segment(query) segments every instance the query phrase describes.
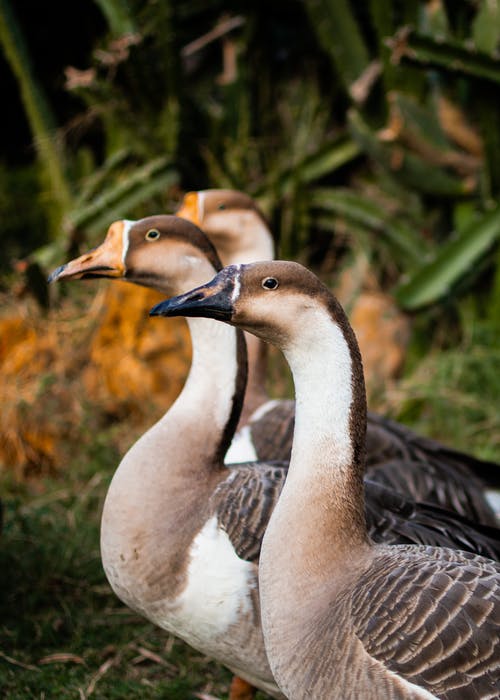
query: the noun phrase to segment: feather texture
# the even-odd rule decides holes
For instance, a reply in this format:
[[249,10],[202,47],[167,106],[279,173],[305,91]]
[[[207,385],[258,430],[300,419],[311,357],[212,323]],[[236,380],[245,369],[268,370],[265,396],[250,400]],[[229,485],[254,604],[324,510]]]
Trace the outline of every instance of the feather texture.
[[[368,411],[366,446],[366,465],[367,475],[371,480],[405,494],[419,501],[425,501],[455,512],[473,521],[491,525],[498,524],[494,513],[485,498],[484,491],[486,483],[492,488],[500,488],[500,468],[497,464],[481,460],[446,447],[437,442],[417,434],[400,424]],[[289,460],[293,438],[295,411],[295,402],[291,400],[269,402],[269,409],[260,408],[256,419],[250,418],[250,431],[257,458],[261,460]]]
[[[414,544],[456,548],[500,560],[500,529],[478,525],[454,513],[428,503],[421,503],[365,478],[365,514],[368,533],[375,542],[390,544]],[[226,531],[238,556],[247,561],[258,562],[263,536],[272,512],[283,488],[288,470],[288,463],[273,462],[230,465],[228,477],[220,482],[211,499],[210,507],[217,516],[219,527]]]
[[[439,698],[443,700],[484,700],[500,697],[500,667],[497,653],[500,631],[500,604],[498,587],[487,585],[499,575],[498,567],[488,559],[447,549],[421,547],[379,548],[378,554],[359,575],[355,587],[337,594],[328,615],[320,614],[308,621],[288,661],[289,669],[303,679],[303,692],[294,694],[293,698],[338,698],[355,700],[361,698]],[[309,673],[303,670],[305,647],[311,660]],[[329,671],[333,666],[338,668],[334,687]],[[344,631],[352,626],[353,635],[348,637]],[[339,653],[348,662],[339,664]]]
[[[297,402],[297,413],[289,470],[280,495],[267,490],[266,514],[275,501],[264,536],[259,562],[259,582],[262,624],[269,663],[279,687],[290,700],[322,699],[411,700],[494,698],[500,694],[500,567],[496,561],[457,549],[431,546],[375,544],[371,538],[364,509],[365,494],[370,507],[372,495],[405,514],[412,510],[399,495],[363,481],[366,404],[361,358],[354,334],[339,303],[314,275],[298,264],[285,261],[228,267],[211,282],[156,307],[159,313],[171,312],[220,318],[254,333],[282,349],[293,373]],[[253,513],[252,501],[240,482],[246,513]],[[231,533],[235,550],[246,524]],[[442,539],[444,530],[437,527],[433,534]]]

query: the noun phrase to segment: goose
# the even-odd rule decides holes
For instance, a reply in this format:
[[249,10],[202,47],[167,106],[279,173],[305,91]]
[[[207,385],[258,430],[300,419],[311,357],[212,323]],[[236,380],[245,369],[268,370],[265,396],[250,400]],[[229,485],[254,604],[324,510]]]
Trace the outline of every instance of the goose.
[[[495,491],[500,490],[500,465],[479,459],[417,434],[402,424],[368,411],[366,465],[370,477],[398,491],[408,491],[417,500],[435,503],[460,513],[476,521],[496,525],[498,521],[495,515]],[[274,241],[266,219],[252,198],[240,191],[225,189],[209,189],[186,193],[176,214],[193,222],[205,232],[215,246],[224,265],[270,260],[274,258]],[[269,400],[265,387],[267,364],[266,344],[246,333],[249,367],[248,386],[239,430],[227,456],[227,461],[242,461],[256,459],[289,459],[292,440],[295,405],[291,400]]]
[[[229,667],[238,676],[276,697],[281,697],[266,659],[261,629],[257,587],[258,561],[262,536],[285,479],[287,466],[278,462],[224,466],[221,459],[236,425],[243,388],[244,355],[236,330],[206,319],[191,319],[193,363],[183,391],[172,408],[128,451],[117,469],[105,501],[101,531],[102,562],[109,581],[120,600],[156,624]],[[221,266],[213,246],[196,226],[174,216],[153,216],[135,222],[119,220],[111,225],[103,244],[52,272],[51,281],[105,277],[154,287],[166,295],[179,294],[212,277]],[[492,528],[473,526],[458,516],[404,497],[374,483],[367,483],[366,514],[370,536],[388,543],[421,543],[458,547],[500,558],[500,534]],[[233,681],[231,699],[235,700],[240,681]]]
[[296,262],[276,261],[226,267],[210,283],[154,306],[151,315],[213,318],[246,330],[277,346],[284,354],[293,374],[296,400],[296,418],[288,476],[270,518],[262,543],[259,567],[259,587],[265,645],[273,674],[284,695],[291,700],[329,700],[405,698],[415,700],[454,700],[498,698],[500,694],[500,565],[488,558],[452,549],[427,546],[375,544],[368,535],[364,515],[364,459],[366,424],[366,397],[361,359],[354,333],[340,304],[314,274]]

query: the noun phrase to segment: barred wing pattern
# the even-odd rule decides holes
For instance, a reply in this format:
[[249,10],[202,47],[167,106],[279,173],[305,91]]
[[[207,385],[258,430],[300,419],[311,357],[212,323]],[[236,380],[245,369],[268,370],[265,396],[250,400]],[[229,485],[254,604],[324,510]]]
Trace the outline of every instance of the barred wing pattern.
[[272,512],[283,487],[288,469],[288,464],[277,462],[261,462],[230,465],[228,477],[220,483],[212,497],[212,501],[217,514],[219,524],[227,533],[239,557],[252,562],[258,562],[263,536]]
[[474,520],[493,525],[498,523],[494,514],[484,497],[484,488],[500,489],[500,465],[479,459],[467,454],[454,450],[428,438],[418,435],[403,425],[370,413],[368,419],[367,444],[367,471],[371,479],[404,493],[409,489],[413,498],[439,504]]
[[397,492],[369,479],[365,479],[366,498],[365,503],[366,520],[370,536],[376,543],[395,544],[414,544],[453,548],[478,554],[500,562],[500,528],[474,522],[456,513],[430,503],[418,502],[410,498],[406,498]]
[[355,633],[368,654],[392,671],[441,698],[452,700],[498,698],[500,694],[500,662],[498,650],[500,638],[500,567],[489,559],[448,549],[399,547],[386,549],[360,579],[352,594],[350,613]]
[[270,409],[265,411],[266,404],[257,412],[258,418],[251,420],[249,424],[252,441],[258,458],[264,460],[270,460],[289,461],[293,439],[295,412],[295,401],[291,400],[269,401]]
[[[500,530],[491,527],[476,525],[463,518],[431,504],[418,503],[370,480],[365,480],[365,510],[368,532],[374,541],[387,544],[418,544],[457,548],[500,560]],[[239,558],[258,563],[262,539],[269,519],[283,487],[288,469],[288,464],[283,462],[232,464],[228,469],[228,476],[218,486],[212,497],[210,508],[216,512],[219,524],[227,533]]]
[[[500,466],[454,450],[415,433],[403,425],[369,412],[368,417],[366,462],[368,478],[420,501],[426,501],[451,510],[475,521],[491,525],[498,524],[495,515],[485,498],[483,492],[486,484],[489,488],[500,488]],[[256,419],[251,419],[249,424],[252,440],[259,460],[289,460],[293,436],[295,404],[293,400],[271,401],[269,410],[258,410]]]
[[385,462],[398,458],[410,461],[430,462],[436,465],[445,465],[466,477],[472,473],[476,475],[479,480],[490,488],[500,488],[500,465],[486,460],[482,460],[471,455],[448,447],[436,441],[416,433],[409,428],[402,424],[374,413],[368,411],[368,455],[370,464]]

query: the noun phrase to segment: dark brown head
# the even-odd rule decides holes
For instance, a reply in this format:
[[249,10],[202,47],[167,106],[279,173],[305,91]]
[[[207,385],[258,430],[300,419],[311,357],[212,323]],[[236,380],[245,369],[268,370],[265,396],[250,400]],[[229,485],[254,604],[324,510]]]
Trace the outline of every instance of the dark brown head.
[[122,220],[114,222],[110,227],[104,241],[100,246],[56,269],[49,277],[50,282],[63,279],[119,278],[158,290],[166,294],[177,294],[208,279],[221,267],[219,259],[213,246],[201,230],[193,224],[175,216],[159,215],[135,221]]
[[215,246],[224,265],[272,259],[274,255],[274,242],[267,222],[253,199],[244,193],[235,190],[221,189],[208,189],[186,194],[176,214],[198,225],[206,234]]
[[316,314],[327,312],[344,332],[352,333],[342,308],[324,284],[310,271],[298,263],[286,261],[272,261],[225,267],[211,282],[183,295],[159,304],[150,311],[151,315],[177,316],[204,316],[219,319],[249,331],[284,350],[296,339],[314,335],[314,318]]

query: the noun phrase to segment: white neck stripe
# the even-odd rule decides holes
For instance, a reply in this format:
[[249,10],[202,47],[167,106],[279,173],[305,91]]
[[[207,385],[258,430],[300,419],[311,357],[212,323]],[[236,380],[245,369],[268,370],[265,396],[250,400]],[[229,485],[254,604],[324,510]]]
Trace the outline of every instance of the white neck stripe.
[[130,220],[123,220],[122,241],[122,262],[125,267],[125,261],[129,246],[129,234],[131,227],[137,222]]
[[238,298],[240,293],[241,287],[241,269],[242,265],[235,265],[236,271],[234,278],[234,287],[233,291],[231,295],[231,302],[234,304]]

